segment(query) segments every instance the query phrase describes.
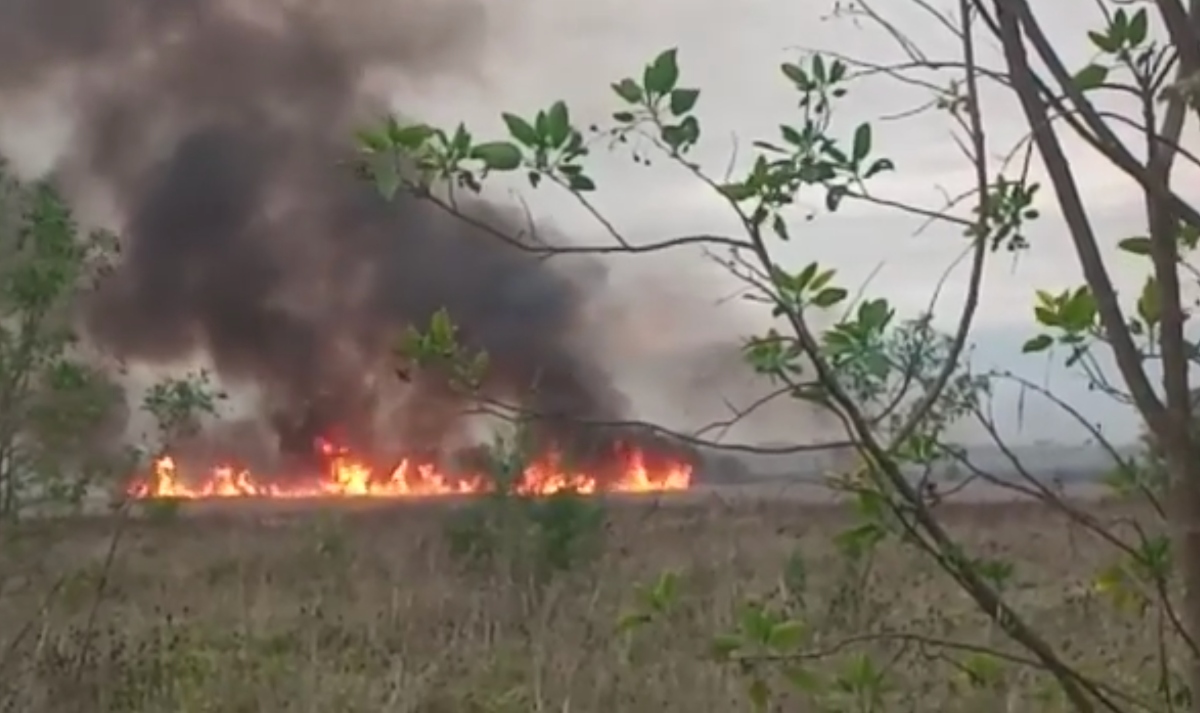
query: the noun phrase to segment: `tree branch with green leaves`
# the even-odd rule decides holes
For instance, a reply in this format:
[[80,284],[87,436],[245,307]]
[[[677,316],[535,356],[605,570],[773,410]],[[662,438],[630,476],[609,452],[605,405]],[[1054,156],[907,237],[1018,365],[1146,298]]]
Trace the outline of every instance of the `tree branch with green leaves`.
[[[1200,479],[1183,473],[1192,453],[1187,365],[1197,352],[1187,339],[1179,276],[1181,254],[1195,247],[1199,213],[1170,183],[1175,157],[1191,158],[1178,147],[1191,77],[1194,29],[1174,0],[1157,2],[1169,39],[1155,40],[1146,8],[1117,8],[1089,38],[1101,55],[1074,73],[1067,70],[1024,0],[963,0],[952,14],[913,0],[957,40],[960,57],[930,58],[868,2],[855,3],[857,12],[885,29],[909,59],[900,65],[873,64],[817,52],[780,66],[782,78],[798,96],[798,114],[771,139],[758,140],[746,171],[732,180],[712,176],[692,155],[702,136],[702,91],[683,82],[677,50],[663,51],[638,74],[610,85],[620,105],[609,124],[584,133],[563,101],[528,115],[502,114],[508,137],[478,142],[464,125],[452,131],[391,119],[361,134],[365,168],[386,197],[407,190],[470,222],[455,205],[455,191],[479,192],[492,173],[522,174],[531,188],[564,190],[592,216],[608,239],[605,244],[559,248],[477,225],[518,248],[550,256],[569,253],[632,254],[696,244],[746,285],[748,299],[769,309],[778,327],[746,339],[747,366],[777,386],[777,397],[799,399],[836,415],[859,454],[861,467],[835,478],[863,519],[844,535],[859,554],[890,538],[921,550],[961,587],[997,629],[1029,654],[1029,661],[1053,680],[1073,710],[1129,710],[1147,699],[1115,690],[1073,666],[1068,655],[1041,636],[1005,595],[1013,564],[972,555],[943,526],[924,487],[908,477],[914,468],[930,474],[932,463],[970,463],[948,439],[947,429],[968,414],[987,424],[979,401],[995,377],[973,374],[963,366],[989,253],[1027,249],[1027,225],[1041,216],[1044,199],[1030,176],[1032,156],[1041,158],[1086,280],[1076,288],[1038,291],[1032,315],[1042,328],[1025,342],[1024,353],[1066,349],[1066,364],[1099,382],[1103,372],[1097,350],[1111,350],[1124,386],[1104,381],[1109,392],[1135,402],[1156,438],[1164,439],[1173,488],[1200,489]],[[812,263],[795,270],[778,259],[778,244],[794,240],[797,199],[814,191],[829,214],[851,198],[954,226],[963,232],[971,259],[964,304],[949,335],[930,329],[930,313],[901,319],[886,298],[851,298],[833,267]],[[899,167],[877,151],[871,122],[859,124],[843,137],[834,109],[858,79],[884,77],[931,90],[925,109],[951,117],[956,141],[972,165],[974,186],[937,210],[899,203],[871,190],[872,180]],[[598,183],[588,172],[587,158],[597,151],[631,147],[635,164],[652,151],[712,190],[742,227],[740,236],[696,235],[636,244],[591,201]],[[1149,235],[1125,238],[1121,249],[1150,257],[1151,272],[1126,315],[1057,133],[1062,125],[1144,190]],[[1168,540],[1142,533],[1125,540],[1049,487],[1007,451],[1034,496],[1062,509],[1078,525],[1132,559],[1117,568],[1142,583],[1164,617],[1161,640],[1194,641],[1200,603],[1174,609]],[[1029,126],[1022,165],[992,170],[979,81],[993,81],[1013,94]],[[770,647],[804,628],[789,618],[742,622],[757,647]],[[982,68],[976,56],[976,18],[1003,45],[1005,69]],[[1106,90],[1138,98],[1134,118],[1096,109],[1087,95]],[[1165,643],[1161,663],[1170,710],[1178,696],[1174,649]],[[671,587],[663,580],[631,622],[653,619]],[[908,78],[907,69],[961,72],[948,86]],[[410,339],[407,351],[454,362],[463,356]],[[1137,125],[1145,136],[1143,160],[1117,135]],[[765,708],[771,692],[756,674],[749,694],[757,707]],[[1162,361],[1162,390],[1153,387],[1145,365]],[[1185,568],[1185,579],[1200,598],[1200,578],[1200,565]],[[835,311],[843,314],[825,330],[813,325]],[[953,211],[969,199],[974,207],[966,216]]]

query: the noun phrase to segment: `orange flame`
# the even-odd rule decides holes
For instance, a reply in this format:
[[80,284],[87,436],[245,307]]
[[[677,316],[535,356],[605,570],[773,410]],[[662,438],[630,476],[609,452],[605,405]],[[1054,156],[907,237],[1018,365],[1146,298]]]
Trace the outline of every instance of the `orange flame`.
[[[191,499],[244,498],[296,499],[332,497],[370,498],[416,498],[481,493],[491,489],[485,479],[449,477],[432,465],[403,460],[389,472],[377,469],[341,450],[322,444],[327,460],[325,471],[320,477],[298,481],[272,481],[259,478],[246,469],[228,465],[217,466],[197,481],[182,476],[174,459],[168,455],[156,459],[149,478],[135,482],[127,491],[130,496],[140,499],[163,498]],[[526,468],[516,487],[518,492],[528,495],[547,495],[567,489],[586,494],[599,491],[635,493],[687,490],[691,485],[692,467],[684,463],[673,463],[664,467],[651,469],[641,451],[631,451],[623,460],[620,475],[613,481],[604,483],[590,474],[567,472],[558,466],[555,458],[546,458]]]

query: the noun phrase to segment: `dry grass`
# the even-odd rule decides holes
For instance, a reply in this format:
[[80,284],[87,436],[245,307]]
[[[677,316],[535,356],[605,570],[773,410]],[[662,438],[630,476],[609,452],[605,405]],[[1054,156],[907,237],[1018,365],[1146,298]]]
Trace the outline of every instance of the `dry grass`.
[[[554,582],[543,592],[511,579],[465,572],[447,556],[441,532],[442,507],[409,506],[362,512],[227,512],[163,522],[127,522],[110,568],[105,567],[114,523],[103,519],[50,523],[5,534],[0,601],[0,700],[21,713],[330,712],[512,713],[533,711],[694,713],[747,709],[743,677],[707,659],[708,640],[732,626],[739,603],[755,598],[806,613],[811,627],[805,650],[835,652],[809,661],[819,672],[838,672],[856,652],[872,654],[889,672],[888,711],[1055,710],[1037,701],[1046,687],[1030,670],[1008,666],[997,690],[971,690],[951,663],[965,655],[895,639],[846,646],[846,638],[888,630],[981,644],[1002,640],[929,562],[895,545],[884,546],[865,582],[851,575],[831,542],[849,523],[846,512],[828,505],[747,498],[732,502],[705,500],[666,508],[627,503],[612,509],[606,554],[595,566]],[[1042,633],[1107,682],[1153,686],[1154,620],[1120,613],[1090,592],[1088,577],[1113,558],[1111,552],[1037,504],[955,505],[947,506],[945,518],[974,554],[1009,558],[1018,568],[1012,598]],[[613,627],[639,584],[668,569],[681,573],[680,603],[670,616],[626,637]],[[804,602],[783,585],[800,557],[809,576]],[[783,701],[786,710],[813,710],[796,699]],[[105,596],[98,607],[95,594],[102,579]],[[1118,507],[1089,505],[1111,516]]]

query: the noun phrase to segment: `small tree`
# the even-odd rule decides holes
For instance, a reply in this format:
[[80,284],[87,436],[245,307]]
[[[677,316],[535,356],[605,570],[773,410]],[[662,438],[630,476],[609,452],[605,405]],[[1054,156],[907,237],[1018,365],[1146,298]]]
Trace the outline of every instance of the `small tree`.
[[488,449],[484,476],[489,487],[486,494],[458,509],[446,523],[446,535],[451,554],[476,571],[505,574],[511,580],[532,587],[536,593],[555,576],[573,571],[592,561],[601,551],[605,512],[600,501],[567,488],[548,494],[522,491],[521,481],[533,458],[525,428],[519,426],[513,438],[497,438]]
[[[518,414],[511,419],[512,433],[498,435],[484,452],[481,477],[488,493],[461,508],[447,521],[446,534],[451,554],[473,569],[491,573],[502,571],[514,580],[539,590],[554,576],[577,568],[593,559],[600,551],[605,512],[599,500],[584,497],[570,486],[549,494],[526,491],[524,479],[536,456],[529,419]],[[477,390],[488,366],[487,353],[466,351],[457,338],[457,330],[448,312],[439,309],[424,328],[412,327],[405,333],[398,348],[399,356],[412,365],[434,371],[452,388],[469,395]]]
[[83,358],[72,322],[72,302],[94,276],[93,265],[113,246],[110,237],[101,233],[81,235],[70,212],[50,182],[23,185],[10,178],[0,163],[0,516],[15,517],[26,507],[54,504],[78,504],[99,475],[111,472],[115,451],[102,449],[101,460],[84,452],[95,449],[94,434],[113,416],[122,396],[119,389],[106,377],[103,371]]
[[153,384],[147,391],[142,400],[142,409],[153,417],[158,430],[159,450],[168,451],[181,440],[196,435],[203,428],[203,418],[216,416],[218,403],[226,398],[225,394],[214,389],[209,372],[201,370],[175,378],[167,378]]

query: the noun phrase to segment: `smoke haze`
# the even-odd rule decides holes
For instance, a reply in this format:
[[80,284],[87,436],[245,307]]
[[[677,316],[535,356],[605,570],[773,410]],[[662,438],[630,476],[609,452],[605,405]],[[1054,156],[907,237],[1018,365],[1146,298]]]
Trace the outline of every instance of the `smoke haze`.
[[[482,14],[451,16],[412,4],[390,12],[383,3],[290,4],[191,1],[2,0],[0,17],[0,97],[30,95],[53,81],[69,82],[75,130],[60,168],[70,186],[102,186],[115,209],[126,250],[118,270],[86,307],[87,332],[97,343],[129,360],[168,364],[203,350],[226,382],[256,385],[285,451],[304,454],[317,436],[335,432],[358,448],[373,449],[382,391],[377,378],[403,325],[422,325],[442,306],[454,316],[466,346],[487,351],[492,363],[489,389],[508,396],[538,385],[531,405],[539,411],[582,419],[619,419],[625,407],[603,371],[572,344],[571,327],[583,294],[568,276],[474,231],[436,208],[405,197],[389,205],[347,167],[353,128],[380,105],[360,91],[366,72],[377,65],[415,74],[460,70],[483,34]],[[435,380],[414,384],[393,424],[399,447],[436,449],[457,426],[459,405]],[[482,205],[467,205],[474,216],[518,233],[507,215]],[[569,445],[581,436],[555,418],[546,437]]]
[[[598,333],[610,339],[620,328],[580,328],[586,302],[606,280],[603,265],[578,265],[578,272],[556,269],[471,228],[429,204],[402,197],[388,204],[347,167],[354,128],[376,117],[384,99],[364,91],[372,72],[426,79],[475,77],[489,33],[482,4],[369,0],[290,2],[271,0],[0,0],[0,104],[34,109],[0,116],[0,146],[20,158],[24,147],[6,138],[57,145],[61,152],[34,151],[24,163],[35,171],[56,170],[77,206],[94,206],[123,238],[124,256],[116,273],[84,307],[86,331],[99,346],[131,362],[169,365],[203,352],[226,384],[251,386],[263,397],[258,422],[269,424],[284,453],[311,454],[314,437],[331,435],[364,452],[437,450],[463,436],[462,403],[435,377],[402,386],[391,373],[391,348],[404,325],[424,325],[438,308],[448,309],[466,346],[489,353],[488,393],[505,398],[532,392],[530,407],[552,416],[538,435],[577,454],[592,452],[606,440],[571,422],[626,418],[630,406],[599,361]],[[524,219],[483,203],[467,203],[463,210],[486,222],[519,234]]]

